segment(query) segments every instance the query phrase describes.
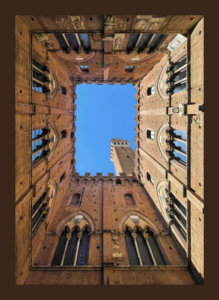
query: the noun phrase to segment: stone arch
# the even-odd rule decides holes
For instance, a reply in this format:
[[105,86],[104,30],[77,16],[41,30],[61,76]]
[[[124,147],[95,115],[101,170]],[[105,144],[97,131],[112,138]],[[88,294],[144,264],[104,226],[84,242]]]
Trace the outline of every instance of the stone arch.
[[103,184],[103,179],[99,179],[97,182],[98,187],[99,186],[102,186]]
[[[65,227],[66,226],[70,226],[67,224],[71,224],[69,221],[71,221],[74,217],[78,215],[82,215],[87,221],[87,223],[89,224],[91,233],[95,232],[96,230],[96,228],[95,223],[93,219],[90,215],[85,212],[81,210],[78,211],[73,213],[72,213],[66,217],[61,221],[60,222],[57,226],[55,231],[57,234],[61,234],[61,233]],[[73,227],[69,229],[72,231],[76,225],[75,222],[72,222],[72,226]],[[84,225],[87,225],[87,224],[83,224],[82,229]],[[81,231],[81,228],[80,229]]]
[[164,199],[162,199],[161,192],[161,190],[163,187],[168,189],[168,182],[166,181],[160,181],[157,185],[156,189],[157,193],[158,200],[159,200],[162,211],[161,212],[163,216],[167,223],[171,222],[170,221],[170,219],[167,213],[166,212],[166,208],[167,206]]
[[87,185],[88,184],[88,180],[87,179],[83,179],[80,184],[81,185]]
[[88,183],[90,186],[94,186],[95,184],[95,179],[91,179]]
[[79,183],[79,179],[75,179],[73,182],[73,184],[77,186]]
[[161,125],[157,133],[156,139],[157,141],[158,147],[162,155],[166,161],[169,161],[169,158],[166,152],[167,148],[167,145],[166,140],[168,137],[168,135],[166,131],[169,127],[169,124],[167,123],[165,123]]
[[[126,220],[132,215],[137,216],[146,222],[147,225],[146,225],[150,230],[156,234],[159,234],[159,230],[155,224],[147,217],[141,213],[140,213],[136,211],[132,210],[125,214],[121,219],[119,225],[119,232],[122,233],[123,233],[124,229],[124,227],[123,227]],[[135,227],[134,223],[133,226],[129,226],[133,229]],[[145,228],[141,228],[144,230],[145,230]]]
[[112,187],[113,185],[113,180],[112,179],[108,179],[107,181],[107,185],[108,185]]
[[130,181],[128,179],[124,179],[123,181],[122,179],[122,184],[125,185],[130,185]]
[[47,194],[49,198],[48,207],[47,205],[48,211],[48,213],[45,220],[47,224],[49,223],[51,215],[51,213],[54,207],[55,203],[56,195],[57,195],[58,187],[57,183],[53,180],[50,180],[48,183],[48,189],[49,189]]
[[139,183],[137,179],[132,179],[132,184],[135,185],[139,185]]
[[58,132],[56,128],[52,123],[48,123],[47,127],[49,130],[49,135],[48,133],[50,141],[49,146],[49,150],[50,150],[48,155],[46,156],[47,160],[51,160],[50,159],[52,156],[55,150],[58,143],[59,137]]

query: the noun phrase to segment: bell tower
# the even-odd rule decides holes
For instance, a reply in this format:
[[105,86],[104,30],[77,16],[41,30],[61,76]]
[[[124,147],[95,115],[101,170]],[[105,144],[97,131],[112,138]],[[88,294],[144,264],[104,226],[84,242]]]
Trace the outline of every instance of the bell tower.
[[126,140],[120,138],[118,139],[111,139],[111,159],[114,163],[115,168],[116,172],[116,175],[119,176],[119,173],[126,173],[130,176],[130,173],[134,172],[134,152],[130,147],[130,142]]

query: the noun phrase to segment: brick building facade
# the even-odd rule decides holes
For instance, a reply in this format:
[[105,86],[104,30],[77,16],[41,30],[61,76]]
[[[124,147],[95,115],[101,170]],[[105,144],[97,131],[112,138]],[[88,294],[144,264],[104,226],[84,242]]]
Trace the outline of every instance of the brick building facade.
[[[16,284],[202,284],[204,276],[203,227],[204,216],[203,125],[204,98],[203,87],[203,62],[204,26],[203,16],[132,16],[16,16],[16,183],[15,211],[16,269]],[[135,84],[136,89],[136,147],[134,153],[128,142],[121,139],[111,139],[111,158],[114,162],[116,176],[110,173],[106,177],[99,173],[92,177],[88,172],[81,176],[75,171],[75,132],[76,88],[79,83]]]

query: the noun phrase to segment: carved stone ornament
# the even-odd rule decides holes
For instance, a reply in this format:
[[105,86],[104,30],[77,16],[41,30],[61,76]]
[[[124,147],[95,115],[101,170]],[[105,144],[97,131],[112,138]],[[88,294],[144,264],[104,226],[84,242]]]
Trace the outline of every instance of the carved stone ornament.
[[82,21],[81,21],[79,16],[75,16],[77,17],[71,17],[71,19],[75,28],[76,29],[80,30],[84,29],[84,26]]
[[77,215],[77,217],[76,215],[74,219],[76,224],[79,224],[83,218],[83,216],[81,215]]
[[119,237],[115,236],[111,239],[114,241],[113,250],[113,257],[116,258],[120,258],[124,255],[120,252],[120,248],[118,242],[118,238]]
[[187,38],[180,34],[178,34],[170,43],[167,47],[168,50],[172,52],[173,52],[181,46],[187,39]]
[[124,42],[125,34],[115,34],[114,43],[113,48],[116,50],[122,50],[123,42]]
[[115,26],[115,22],[113,17],[111,16],[107,16],[107,17],[104,23],[104,27],[106,27],[111,28]]
[[133,222],[136,224],[140,223],[139,222],[139,217],[137,216],[130,216],[130,218],[132,221]]
[[173,113],[178,113],[179,112],[179,108],[178,107],[174,107],[172,110]]

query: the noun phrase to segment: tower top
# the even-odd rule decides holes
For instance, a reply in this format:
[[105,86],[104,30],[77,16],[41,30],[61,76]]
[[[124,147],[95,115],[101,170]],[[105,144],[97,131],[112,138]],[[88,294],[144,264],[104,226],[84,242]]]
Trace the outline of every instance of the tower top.
[[111,144],[111,155],[110,160],[113,161],[114,161],[114,147],[130,147],[130,142],[128,140],[124,140],[121,138],[115,138],[117,139],[112,139],[110,140]]

